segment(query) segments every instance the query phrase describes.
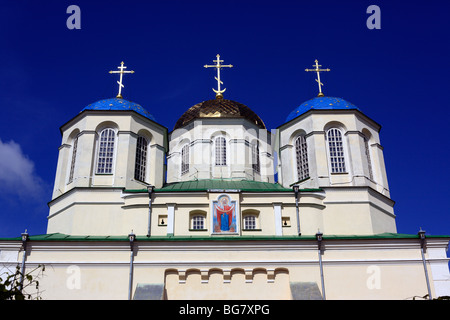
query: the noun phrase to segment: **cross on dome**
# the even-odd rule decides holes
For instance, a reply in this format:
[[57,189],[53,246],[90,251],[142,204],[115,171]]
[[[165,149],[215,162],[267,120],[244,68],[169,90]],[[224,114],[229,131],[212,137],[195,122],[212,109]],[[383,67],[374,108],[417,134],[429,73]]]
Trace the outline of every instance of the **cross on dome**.
[[122,83],[123,78],[123,74],[128,73],[130,73],[131,74],[135,72],[133,70],[127,71],[123,70],[127,68],[128,67],[124,66],[124,62],[122,61],[120,66],[116,67],[120,70],[118,71],[109,71],[110,74],[117,73],[121,74],[120,75],[119,81],[116,82],[119,84],[119,88],[118,95],[115,97],[122,99],[121,91],[124,86]]
[[219,99],[223,98],[223,92],[225,92],[226,88],[223,89],[222,90],[220,85],[224,83],[220,80],[220,69],[224,67],[228,67],[232,69],[233,65],[223,65],[220,63],[225,61],[224,60],[220,60],[220,56],[221,55],[217,54],[217,60],[214,60],[212,61],[217,63],[214,65],[204,65],[205,68],[213,67],[217,69],[217,76],[214,78],[217,80],[218,84],[218,90],[212,89],[216,94],[216,98]]
[[324,95],[322,92],[321,86],[323,86],[323,83],[321,83],[320,76],[320,72],[327,71],[325,72],[329,72],[331,70],[329,69],[320,69],[321,65],[318,64],[318,60],[316,58],[315,63],[315,65],[313,65],[314,69],[305,69],[306,72],[311,72],[309,71],[315,72],[317,73],[317,77],[316,82],[318,82],[319,89],[319,93],[318,95],[319,97],[323,97]]

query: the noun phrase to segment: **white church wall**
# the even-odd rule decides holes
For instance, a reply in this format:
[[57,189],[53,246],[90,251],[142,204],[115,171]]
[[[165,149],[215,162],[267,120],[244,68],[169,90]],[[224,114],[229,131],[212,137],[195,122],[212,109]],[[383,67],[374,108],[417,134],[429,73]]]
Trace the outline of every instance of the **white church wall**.
[[[290,284],[304,282],[316,284],[320,294],[325,293],[328,300],[339,299],[396,299],[401,300],[424,296],[427,292],[426,279],[421,257],[419,239],[365,239],[356,237],[352,239],[325,239],[322,244],[322,256],[324,289],[321,285],[320,268],[318,259],[317,240],[268,240],[260,242],[248,241],[194,241],[185,239],[177,241],[155,241],[135,240],[132,270],[132,297],[138,284],[162,284],[166,292],[164,299],[293,299]],[[130,276],[130,244],[126,241],[29,241],[26,263],[26,272],[43,263],[46,267],[43,278],[39,278],[41,297],[45,299],[127,299]],[[448,261],[445,253],[449,239],[427,238],[426,257],[432,295],[435,298],[448,292],[449,284],[448,269],[443,268]],[[0,247],[20,246],[20,241],[0,241]],[[21,260],[21,253],[15,261],[1,261],[7,268]]]
[[382,146],[379,143],[375,142],[371,144],[371,153],[372,156],[374,174],[376,178],[374,182],[376,190],[386,196],[390,198],[390,194],[388,182]]
[[387,232],[396,232],[395,215],[393,209],[393,201],[388,198],[378,194],[373,189],[361,187],[345,188],[323,188],[326,194],[326,198],[322,201],[326,208],[324,211],[324,226],[323,233],[328,234],[357,234],[375,234]]
[[[120,188],[108,189],[82,189],[67,194],[50,203],[50,209],[48,229],[49,233],[57,232],[69,234],[100,235],[113,235],[128,234],[132,229],[136,234],[143,235],[148,234],[149,201],[147,192],[123,195]],[[319,229],[326,234],[372,234],[386,232],[395,232],[395,216],[393,212],[391,200],[365,188],[344,189],[340,188],[326,188],[324,192],[301,192],[299,203],[300,228],[303,235],[314,235]],[[211,224],[212,212],[210,206],[212,202],[219,195],[213,192],[188,192],[172,193],[157,193],[153,195],[152,209],[151,234],[165,236],[171,233],[177,236],[196,236],[213,234]],[[242,210],[258,210],[259,231],[238,231],[243,235],[293,235],[297,234],[297,219],[294,192],[280,193],[229,193],[232,200],[237,202],[238,206],[239,223],[242,223]],[[194,210],[202,210],[206,211],[205,230],[200,231],[192,230],[190,216]],[[173,220],[169,214],[168,204],[173,203]],[[172,223],[173,227],[159,222],[161,217],[165,217],[165,223]],[[279,204],[279,209],[275,210],[275,204]],[[283,226],[283,221],[289,221],[287,225]],[[169,226],[173,231],[169,231]]]
[[447,258],[446,252],[448,249],[444,250],[434,247],[433,241],[427,240],[427,246],[433,245],[433,248],[426,248],[426,253],[430,259],[429,265],[427,267],[431,275],[431,280],[435,289],[435,293],[434,298],[442,296],[450,296],[450,281],[449,262],[449,258]]
[[119,222],[123,220],[124,213],[121,207],[125,202],[121,197],[121,189],[109,188],[84,188],[73,190],[56,199],[49,203],[50,210],[49,211],[47,233],[56,233],[87,235],[102,235],[111,234],[116,235],[130,232]]

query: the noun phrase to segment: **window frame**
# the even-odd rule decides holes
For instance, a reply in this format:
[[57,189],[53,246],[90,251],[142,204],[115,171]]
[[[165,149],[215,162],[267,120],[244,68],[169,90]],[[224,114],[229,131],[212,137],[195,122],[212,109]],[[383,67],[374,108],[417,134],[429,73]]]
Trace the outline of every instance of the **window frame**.
[[304,133],[296,137],[294,141],[294,146],[295,164],[297,179],[295,180],[300,181],[305,180],[310,178],[309,167],[308,151],[306,139]]
[[215,166],[225,167],[228,165],[227,156],[227,141],[225,137],[223,136],[219,136],[214,139],[214,160]]
[[[110,175],[114,174],[116,158],[117,142],[117,134],[115,129],[111,127],[105,127],[99,132],[97,144],[96,161],[95,174],[100,175]],[[110,156],[105,156],[99,157],[102,152],[102,145],[103,141],[102,140],[103,133],[108,131],[112,134],[105,138],[112,138],[113,144],[111,153],[107,149],[105,153],[110,153]],[[101,159],[106,159],[104,160],[110,159],[111,164],[110,167],[110,172],[106,172],[106,168],[105,167],[104,172],[100,172],[100,167]],[[106,139],[107,144],[110,140],[111,139]],[[108,148],[108,145],[105,147]],[[106,160],[105,163],[106,165]]]
[[[204,214],[200,214],[196,213],[198,214],[193,214],[190,219],[190,231],[206,231],[206,218]],[[200,223],[200,225],[197,225],[197,223]]]
[[186,144],[182,147],[181,152],[181,175],[184,175],[188,173],[190,169],[190,145],[188,144]]
[[243,230],[256,230],[257,224],[257,219],[256,215],[250,214],[243,216],[243,222],[244,226]]
[[365,154],[367,162],[369,177],[370,180],[374,181],[373,167],[372,165],[370,149],[369,142],[369,138],[365,135],[363,134],[364,147],[365,149]]
[[[344,138],[344,135],[341,129],[336,127],[330,127],[326,132],[327,151],[328,157],[328,161],[330,168],[330,174],[344,174],[348,173],[347,161]],[[330,133],[334,133],[334,135],[330,137]],[[333,142],[336,145],[331,146]],[[331,149],[334,148],[334,150]]]
[[78,136],[76,136],[73,140],[71,158],[71,164],[70,164],[68,180],[67,184],[69,184],[73,182],[73,180],[75,168],[77,154],[78,144]]
[[259,217],[259,212],[256,211],[252,209],[250,209],[248,213],[243,213],[242,218],[242,223],[243,227],[242,231],[261,231]]
[[259,146],[259,141],[257,141],[251,144],[252,150],[252,167],[253,171],[259,174],[261,173],[260,151]]
[[[135,165],[134,174],[134,179],[142,182],[146,182],[148,169],[149,142],[147,138],[143,136],[139,135],[136,141]],[[139,155],[139,160],[138,158]]]

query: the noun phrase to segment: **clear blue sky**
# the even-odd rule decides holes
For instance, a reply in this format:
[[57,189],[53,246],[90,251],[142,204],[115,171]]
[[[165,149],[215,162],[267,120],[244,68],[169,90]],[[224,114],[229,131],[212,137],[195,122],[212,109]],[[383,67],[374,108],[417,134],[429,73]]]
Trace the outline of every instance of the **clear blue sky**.
[[[381,135],[391,195],[394,200],[398,232],[416,234],[420,226],[430,234],[450,234],[450,187],[449,98],[450,2],[442,0],[416,1],[228,1],[169,1],[61,1],[26,1],[2,0],[0,15],[0,114],[0,237],[17,236],[26,229],[32,234],[46,233],[47,218],[61,137],[59,127],[90,103],[117,95],[116,77],[109,74],[122,60],[136,73],[125,78],[124,98],[140,104],[154,115],[157,121],[171,130],[179,116],[193,104],[215,97],[211,89],[215,85],[212,70],[203,68],[203,64],[210,64],[217,53],[235,68],[222,72],[227,98],[246,104],[258,114],[270,129],[278,127],[295,107],[317,95],[317,86],[311,73],[303,72],[317,60],[332,71],[322,76],[325,95],[344,98],[357,106],[367,115],[382,125]],[[68,30],[66,8],[73,3],[81,8],[81,30]],[[381,30],[368,30],[366,8],[373,3],[381,8]]]

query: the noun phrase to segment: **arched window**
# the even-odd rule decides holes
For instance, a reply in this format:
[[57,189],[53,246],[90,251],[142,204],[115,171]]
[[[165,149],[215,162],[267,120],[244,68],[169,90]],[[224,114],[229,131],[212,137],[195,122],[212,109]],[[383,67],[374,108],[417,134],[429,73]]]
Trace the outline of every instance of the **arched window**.
[[346,172],[344,152],[342,134],[340,130],[336,128],[332,128],[327,131],[327,136],[329,151],[331,170],[332,173],[344,173]]
[[114,129],[110,128],[106,128],[101,131],[100,135],[98,151],[97,162],[97,168],[96,173],[101,174],[109,174],[113,172],[113,166],[115,146],[115,133]]
[[190,158],[189,151],[189,146],[188,144],[184,146],[183,146],[181,154],[181,173],[182,175],[187,173],[188,171],[189,173],[189,156]]
[[215,165],[218,166],[226,166],[227,164],[227,156],[226,141],[224,137],[219,137],[215,139]]
[[309,168],[308,161],[307,146],[305,137],[301,134],[295,141],[295,152],[296,156],[297,172],[297,179],[298,181],[303,180],[309,178]]
[[252,144],[252,167],[255,172],[260,173],[260,158],[259,147],[259,143],[257,142]]
[[192,229],[197,230],[204,230],[205,228],[205,217],[202,215],[196,215],[192,217]]
[[78,137],[76,137],[73,142],[72,151],[72,156],[70,170],[69,175],[68,184],[72,182],[73,182],[74,172],[76,160],[77,148],[78,141]]
[[365,149],[365,153],[367,160],[368,165],[369,179],[373,180],[373,173],[371,161],[369,145],[369,139],[365,136],[363,137],[364,141]]
[[136,152],[135,167],[135,171],[134,178],[137,180],[141,181],[145,181],[146,175],[147,153],[148,144],[147,140],[143,137],[139,136],[137,140]]

